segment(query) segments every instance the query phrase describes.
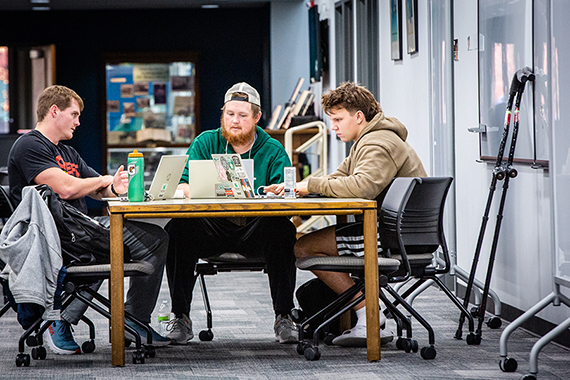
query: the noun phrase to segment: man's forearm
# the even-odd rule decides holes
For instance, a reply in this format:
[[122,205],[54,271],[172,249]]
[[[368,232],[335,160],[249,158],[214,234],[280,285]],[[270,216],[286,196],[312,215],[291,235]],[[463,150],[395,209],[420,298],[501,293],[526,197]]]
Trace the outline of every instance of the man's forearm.
[[93,196],[96,198],[101,198],[96,195],[97,190],[101,191],[105,191],[112,181],[112,177],[108,176],[104,176],[84,178],[78,178],[70,175],[58,168],[50,168],[40,173],[34,180],[35,183],[40,184],[47,184],[63,199],[77,199],[86,196]]

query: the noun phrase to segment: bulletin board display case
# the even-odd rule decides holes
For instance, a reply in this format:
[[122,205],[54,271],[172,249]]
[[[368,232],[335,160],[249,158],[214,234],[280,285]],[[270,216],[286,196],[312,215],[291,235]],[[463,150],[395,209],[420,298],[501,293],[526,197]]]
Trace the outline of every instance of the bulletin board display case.
[[142,143],[149,141],[155,141],[167,143],[190,143],[196,134],[196,111],[197,105],[195,64],[191,62],[172,62],[168,63],[123,63],[106,65],[107,125],[107,142],[109,146]]
[[198,54],[191,52],[165,52],[148,53],[132,52],[114,52],[104,53],[101,67],[105,88],[101,98],[104,136],[104,163],[108,174],[114,174],[120,165],[126,165],[128,153],[136,149],[144,154],[145,166],[145,183],[149,186],[161,156],[165,154],[185,154],[194,137],[200,132],[199,119],[199,85]]

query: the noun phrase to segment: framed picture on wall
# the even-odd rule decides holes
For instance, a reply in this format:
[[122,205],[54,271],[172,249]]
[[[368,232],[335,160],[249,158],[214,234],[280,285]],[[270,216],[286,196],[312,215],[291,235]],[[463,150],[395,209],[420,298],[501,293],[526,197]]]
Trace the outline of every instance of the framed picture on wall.
[[417,14],[418,4],[417,0],[406,0],[406,19],[407,41],[407,54],[413,54],[418,52],[418,23]]
[[391,60],[402,60],[402,46],[401,25],[400,27],[401,19],[401,0],[390,0],[391,10],[390,17],[391,15]]

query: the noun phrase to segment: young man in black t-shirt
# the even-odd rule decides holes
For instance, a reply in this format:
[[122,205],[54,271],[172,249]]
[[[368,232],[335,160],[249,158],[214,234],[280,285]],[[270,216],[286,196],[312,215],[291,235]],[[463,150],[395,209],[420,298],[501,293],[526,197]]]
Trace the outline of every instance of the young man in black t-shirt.
[[[71,139],[76,128],[80,125],[79,117],[83,107],[83,101],[74,91],[66,87],[57,85],[46,88],[39,98],[37,109],[38,122],[34,130],[20,137],[11,148],[8,161],[8,172],[10,188],[10,197],[15,205],[19,204],[23,187],[31,185],[47,184],[62,198],[86,213],[85,196],[97,199],[116,196],[128,192],[128,175],[122,165],[114,176],[100,174],[86,164],[74,148],[65,145],[60,142]],[[124,310],[148,324],[160,290],[166,257],[168,237],[163,229],[155,225],[139,222],[125,221],[123,233],[125,244],[129,247],[132,259],[148,261],[156,268],[152,275],[131,277]],[[71,333],[70,324],[77,324],[87,307],[79,301],[74,301],[61,313],[61,320],[53,323],[44,334],[46,340],[53,351],[60,354],[77,354],[81,352]],[[152,329],[153,343],[158,346],[170,344],[170,340],[161,336]],[[109,217],[95,217],[104,225],[109,226]],[[147,332],[133,325],[144,340]]]

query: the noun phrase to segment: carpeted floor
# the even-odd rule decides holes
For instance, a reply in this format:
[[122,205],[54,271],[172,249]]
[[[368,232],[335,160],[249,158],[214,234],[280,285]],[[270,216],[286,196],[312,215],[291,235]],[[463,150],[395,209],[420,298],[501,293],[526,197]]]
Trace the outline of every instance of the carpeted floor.
[[[491,330],[484,324],[482,344],[478,346],[468,346],[465,341],[454,339],[459,313],[443,293],[432,287],[415,300],[414,306],[432,325],[436,334],[437,357],[433,360],[423,360],[418,353],[406,353],[397,349],[394,342],[383,348],[381,361],[371,363],[366,361],[366,348],[343,348],[322,344],[320,360],[311,362],[296,354],[296,345],[280,345],[274,342],[273,327],[274,320],[266,275],[259,273],[242,273],[232,272],[206,278],[213,311],[215,337],[212,342],[201,342],[197,337],[186,346],[174,346],[158,349],[156,357],[147,359],[145,364],[132,364],[131,355],[133,349],[127,349],[125,366],[117,369],[111,366],[111,348],[108,342],[107,320],[89,310],[87,315],[94,320],[97,330],[95,353],[72,356],[55,355],[49,349],[46,360],[32,360],[30,367],[16,367],[15,360],[18,349],[18,337],[23,332],[11,310],[0,321],[0,379],[189,379],[398,379],[519,379],[528,372],[529,353],[537,337],[521,329],[514,332],[509,341],[509,356],[518,360],[518,371],[504,374],[499,368],[499,338],[506,322],[497,330]],[[570,350],[555,344],[548,344],[539,355],[539,379],[570,379]],[[200,291],[197,286],[191,315],[196,336],[206,325]],[[414,338],[418,340],[420,348],[427,345],[427,333],[418,323],[414,323]],[[79,344],[89,337],[87,328],[81,324],[75,328],[74,335]],[[313,277],[305,272],[298,272],[298,285]],[[160,300],[168,297],[168,287],[164,279]],[[102,290],[106,295],[106,284]]]

